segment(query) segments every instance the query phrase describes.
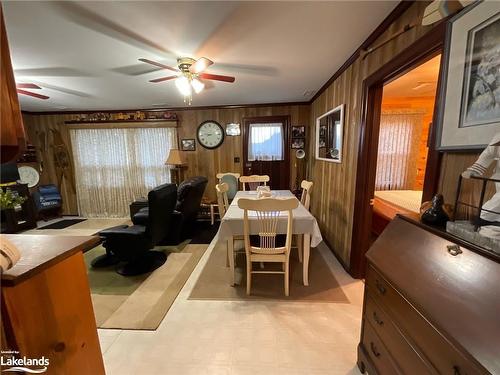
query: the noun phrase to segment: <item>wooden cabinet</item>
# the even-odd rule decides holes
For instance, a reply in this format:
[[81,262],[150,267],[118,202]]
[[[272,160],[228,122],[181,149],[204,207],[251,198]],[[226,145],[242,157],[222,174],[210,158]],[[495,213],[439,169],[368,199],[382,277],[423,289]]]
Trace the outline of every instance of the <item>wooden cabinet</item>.
[[26,146],[26,137],[21,114],[10,56],[9,48],[5,25],[3,17],[3,13],[0,4],[0,48],[1,52],[0,71],[0,132],[1,150],[0,159],[2,163],[16,160],[24,150]]
[[[358,366],[362,372],[366,371],[370,374],[450,374],[455,375],[500,373],[500,264],[495,261],[430,232],[410,221],[398,217],[393,220],[367,253],[368,267],[366,279],[361,338],[358,348]],[[456,245],[462,252],[455,255]]]
[[32,235],[25,234],[19,235],[5,235],[20,249],[21,258],[15,266],[2,275],[1,301],[2,313],[2,327],[5,334],[2,340],[2,351],[17,351],[16,357],[20,358],[25,357],[35,359],[44,357],[50,360],[45,374],[62,375],[100,375],[105,373],[90,294],[88,280],[82,252],[99,244],[99,237]]

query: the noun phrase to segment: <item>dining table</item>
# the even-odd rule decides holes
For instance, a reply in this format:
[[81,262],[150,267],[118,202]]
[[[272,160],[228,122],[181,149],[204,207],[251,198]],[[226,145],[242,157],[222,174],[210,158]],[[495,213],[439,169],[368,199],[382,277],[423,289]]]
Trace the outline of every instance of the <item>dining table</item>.
[[[227,242],[228,250],[229,264],[231,275],[231,285],[235,285],[234,239],[234,238],[243,236],[244,232],[244,210],[238,207],[238,200],[242,198],[258,199],[258,191],[238,191],[229,206],[221,221],[217,237],[217,242]],[[308,287],[309,283],[308,278],[309,269],[310,247],[317,247],[322,240],[321,233],[317,222],[315,218],[299,201],[299,206],[292,211],[293,218],[292,235],[303,235],[303,241],[301,241],[303,248],[303,257],[302,261],[303,275],[303,284]],[[258,234],[259,228],[257,220],[257,213],[250,211],[248,211],[250,234]],[[277,234],[286,234],[287,230],[287,212],[282,212],[278,221],[277,230]],[[297,199],[293,193],[289,190],[271,190],[271,198],[293,198]]]

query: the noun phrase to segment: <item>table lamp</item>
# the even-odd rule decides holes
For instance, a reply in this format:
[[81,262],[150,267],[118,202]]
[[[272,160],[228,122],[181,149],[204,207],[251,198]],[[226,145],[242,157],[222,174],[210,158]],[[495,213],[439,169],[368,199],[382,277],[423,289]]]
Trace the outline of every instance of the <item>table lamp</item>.
[[165,164],[175,166],[171,171],[176,171],[172,173],[173,179],[172,177],[173,182],[179,184],[183,179],[183,168],[186,168],[186,164],[183,157],[183,153],[177,149],[171,149],[167,158]]

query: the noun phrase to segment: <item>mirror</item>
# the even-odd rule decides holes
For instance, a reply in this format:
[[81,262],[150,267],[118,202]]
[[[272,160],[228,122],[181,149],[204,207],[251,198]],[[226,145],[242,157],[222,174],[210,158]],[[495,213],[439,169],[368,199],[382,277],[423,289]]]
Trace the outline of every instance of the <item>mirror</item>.
[[340,163],[342,156],[343,133],[344,113],[344,103],[328,112],[317,118],[316,123],[316,159],[327,161]]

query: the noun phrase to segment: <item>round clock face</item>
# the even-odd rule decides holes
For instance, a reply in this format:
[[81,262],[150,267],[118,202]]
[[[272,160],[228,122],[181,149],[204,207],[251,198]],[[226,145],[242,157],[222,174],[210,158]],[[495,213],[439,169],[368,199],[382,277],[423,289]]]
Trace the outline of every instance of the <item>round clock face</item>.
[[20,181],[23,183],[27,184],[29,188],[36,186],[38,184],[40,177],[38,171],[34,168],[30,166],[22,166],[18,168],[18,169],[20,177]]
[[221,125],[214,121],[206,121],[201,123],[197,131],[197,138],[199,143],[204,147],[208,149],[214,149],[218,147],[223,143],[224,139],[224,131]]

